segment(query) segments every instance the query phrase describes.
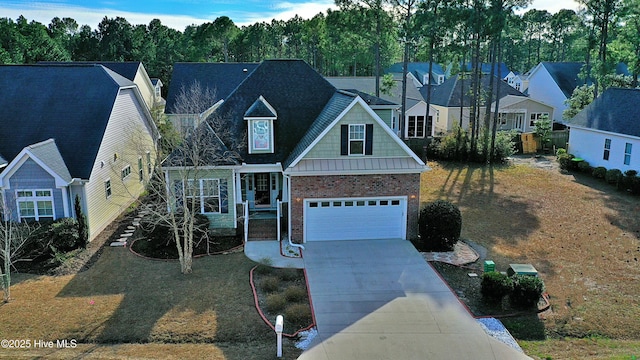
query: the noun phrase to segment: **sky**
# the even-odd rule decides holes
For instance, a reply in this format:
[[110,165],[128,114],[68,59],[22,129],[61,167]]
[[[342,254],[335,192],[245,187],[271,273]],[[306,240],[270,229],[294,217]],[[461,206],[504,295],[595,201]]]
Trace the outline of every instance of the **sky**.
[[[97,28],[97,24],[106,16],[110,18],[123,17],[133,25],[147,24],[154,18],[160,19],[163,25],[182,31],[189,25],[210,22],[221,16],[229,16],[238,27],[264,21],[269,22],[273,19],[287,20],[296,15],[307,19],[330,8],[336,8],[333,0],[266,0],[156,0],[8,0],[0,0],[0,17],[7,17],[14,20],[22,14],[29,21],[34,20],[46,25],[55,17],[71,17],[81,25],[88,25],[93,29]],[[578,4],[573,0],[535,0],[529,8],[545,9],[552,14],[563,8],[577,10]]]

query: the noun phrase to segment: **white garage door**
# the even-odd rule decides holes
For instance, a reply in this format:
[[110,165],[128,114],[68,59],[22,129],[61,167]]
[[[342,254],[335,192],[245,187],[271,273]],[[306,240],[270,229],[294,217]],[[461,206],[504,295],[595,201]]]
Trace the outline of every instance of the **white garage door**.
[[405,198],[349,198],[345,199],[329,199],[309,200],[305,201],[304,223],[305,227],[305,241],[338,240],[385,239],[404,239],[406,234],[406,215],[407,203]]

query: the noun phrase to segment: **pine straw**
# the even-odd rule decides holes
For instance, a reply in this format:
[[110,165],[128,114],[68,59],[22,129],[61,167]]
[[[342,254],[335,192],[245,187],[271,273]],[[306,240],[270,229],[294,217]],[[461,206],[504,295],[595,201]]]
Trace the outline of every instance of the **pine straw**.
[[618,191],[604,183],[582,174],[563,174],[555,170],[538,169],[525,165],[494,167],[485,167],[441,163],[429,163],[433,170],[423,174],[421,201],[427,202],[442,198],[451,201],[460,207],[463,217],[462,237],[477,242],[488,249],[487,258],[494,261],[498,270],[505,271],[510,263],[532,263],[543,278],[550,297],[551,311],[541,314],[547,334],[553,337],[579,337],[598,336],[614,339],[640,340],[640,199]]

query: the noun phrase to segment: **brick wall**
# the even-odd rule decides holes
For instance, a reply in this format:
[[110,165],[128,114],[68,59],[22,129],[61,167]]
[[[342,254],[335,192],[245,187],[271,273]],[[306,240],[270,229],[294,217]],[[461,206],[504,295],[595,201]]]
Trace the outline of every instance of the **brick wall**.
[[302,244],[303,238],[303,214],[304,200],[308,198],[329,198],[362,197],[403,196],[408,197],[407,235],[408,239],[417,238],[417,223],[419,211],[420,174],[383,174],[379,175],[352,175],[330,176],[295,176],[291,178],[291,219],[292,241]]

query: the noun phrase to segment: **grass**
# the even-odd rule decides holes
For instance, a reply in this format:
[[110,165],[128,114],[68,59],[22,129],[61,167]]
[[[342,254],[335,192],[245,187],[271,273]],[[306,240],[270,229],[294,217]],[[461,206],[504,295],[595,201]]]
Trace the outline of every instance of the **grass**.
[[[15,275],[12,291],[13,302],[0,306],[0,338],[56,340],[61,339],[74,339],[83,345],[75,349],[69,349],[56,353],[56,358],[75,358],[79,356],[120,358],[130,356],[145,358],[165,357],[168,350],[178,358],[250,359],[255,358],[263,359],[275,358],[275,336],[260,318],[254,306],[249,281],[249,271],[255,264],[246,258],[242,253],[201,258],[194,261],[193,274],[181,275],[177,262],[151,261],[137,257],[124,248],[105,248],[101,256],[89,270],[73,275],[52,277],[21,274]],[[0,356],[16,357],[30,354],[34,357],[47,355],[47,349],[3,351]],[[286,358],[294,359],[301,353],[287,341],[285,351]]]
[[[551,344],[560,339],[590,339],[596,336],[617,344],[623,353],[637,356],[640,342],[640,219],[640,199],[618,191],[602,182],[582,174],[562,174],[555,170],[537,169],[525,165],[494,167],[430,163],[433,170],[424,174],[422,180],[421,202],[443,199],[451,201],[459,206],[463,217],[462,238],[471,240],[487,249],[487,258],[495,261],[497,270],[505,271],[510,263],[532,263],[543,279],[550,297],[551,309],[535,319],[523,319],[531,324],[539,323],[539,328],[532,335],[522,331],[521,338],[534,338],[541,335]],[[545,355],[554,358],[585,358],[578,348],[574,353],[554,350],[554,346],[545,347],[537,342],[523,342],[527,348],[545,348]],[[518,321],[512,321],[511,327],[517,327]]]

